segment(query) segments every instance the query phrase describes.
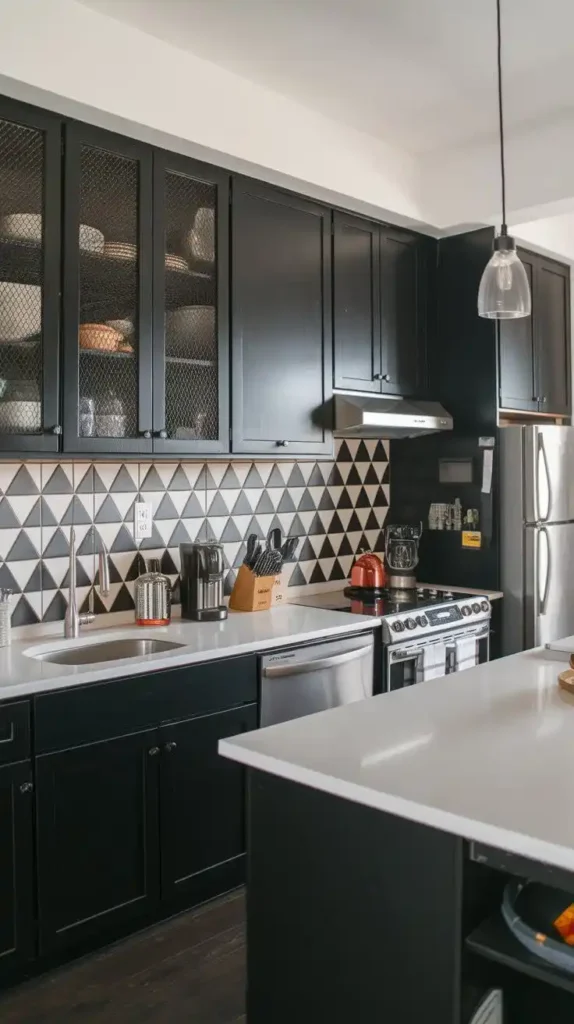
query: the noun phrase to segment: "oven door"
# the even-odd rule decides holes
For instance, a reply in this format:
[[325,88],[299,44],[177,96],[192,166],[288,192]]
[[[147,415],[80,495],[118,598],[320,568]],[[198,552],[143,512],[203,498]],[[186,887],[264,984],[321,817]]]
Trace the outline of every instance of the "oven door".
[[485,663],[489,661],[490,623],[480,623],[475,627],[457,631],[446,638],[447,663],[446,668],[447,674],[459,671]]
[[[444,676],[447,672],[447,651],[443,637],[433,642],[428,639],[424,641],[413,641],[409,643],[390,645],[385,650],[385,670],[383,684],[383,692],[389,692],[407,687],[423,681],[428,676],[430,663],[435,663],[434,676]],[[437,666],[437,658],[442,660],[442,666]]]

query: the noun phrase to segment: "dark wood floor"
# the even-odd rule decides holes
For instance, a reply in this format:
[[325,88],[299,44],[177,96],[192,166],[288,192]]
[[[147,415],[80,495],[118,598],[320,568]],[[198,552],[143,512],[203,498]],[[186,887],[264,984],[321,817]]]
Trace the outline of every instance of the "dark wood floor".
[[237,892],[143,932],[107,949],[11,991],[0,1000],[0,1021],[4,1024],[100,1024],[118,1021],[123,1024],[238,1024],[244,1021],[245,958],[244,893]]

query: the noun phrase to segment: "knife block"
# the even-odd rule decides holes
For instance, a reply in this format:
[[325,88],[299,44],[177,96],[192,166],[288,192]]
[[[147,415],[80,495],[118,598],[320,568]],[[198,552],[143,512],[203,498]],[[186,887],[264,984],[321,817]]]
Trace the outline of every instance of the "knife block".
[[273,598],[273,591],[277,576],[257,577],[246,565],[241,565],[230,597],[229,608],[236,611],[259,611],[268,610],[271,606]]

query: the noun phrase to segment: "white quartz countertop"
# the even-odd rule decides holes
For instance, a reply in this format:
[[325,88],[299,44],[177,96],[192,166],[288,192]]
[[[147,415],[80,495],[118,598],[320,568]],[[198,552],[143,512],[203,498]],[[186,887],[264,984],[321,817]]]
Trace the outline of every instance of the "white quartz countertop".
[[[375,628],[379,623],[378,619],[292,605],[286,605],[269,611],[249,613],[230,612],[228,618],[220,622],[191,622],[179,620],[166,627],[145,628],[134,626],[87,630],[76,640],[66,640],[62,637],[13,643],[10,647],[0,648],[0,700],[92,682],[123,677],[281,647]],[[145,656],[82,666],[59,665],[38,659],[34,655],[128,637],[147,638],[170,640],[183,646],[173,650]]]
[[347,799],[550,864],[574,871],[574,819],[572,797],[574,770],[574,698],[559,689],[556,676],[566,665],[554,654],[539,648],[419,685],[220,742],[220,753],[247,765]]

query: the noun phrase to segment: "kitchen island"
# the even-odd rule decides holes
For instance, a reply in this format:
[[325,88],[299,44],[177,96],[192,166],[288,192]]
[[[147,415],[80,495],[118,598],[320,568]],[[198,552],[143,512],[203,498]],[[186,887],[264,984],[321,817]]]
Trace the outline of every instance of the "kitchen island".
[[570,1020],[574,1011],[574,978],[546,967],[505,932],[498,910],[504,884],[515,873],[574,890],[574,816],[570,813],[572,752],[574,748],[574,699],[558,690],[557,677],[567,655],[535,650],[388,695],[220,742],[220,752],[250,768],[250,822],[248,842],[248,1024],[324,1021],[413,1023],[422,1020],[466,1024],[480,996],[495,984],[504,989],[507,1021]]

